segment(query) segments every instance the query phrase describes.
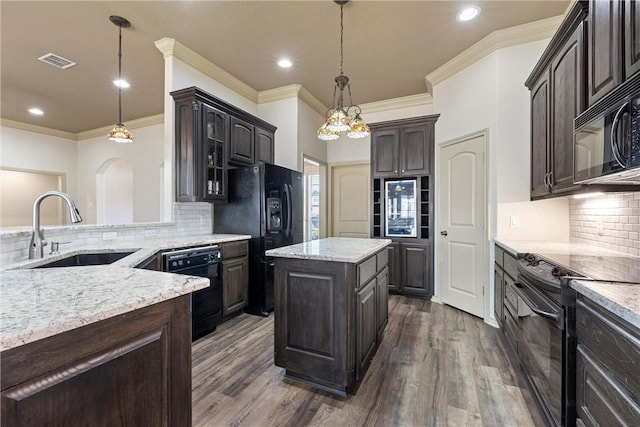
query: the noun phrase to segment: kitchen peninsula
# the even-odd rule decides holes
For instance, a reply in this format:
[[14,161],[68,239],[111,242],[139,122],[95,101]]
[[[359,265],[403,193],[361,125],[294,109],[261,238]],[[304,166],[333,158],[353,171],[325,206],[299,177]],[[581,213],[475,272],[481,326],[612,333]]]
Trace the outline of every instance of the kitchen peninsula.
[[269,250],[265,255],[275,257],[275,364],[286,369],[285,378],[304,383],[340,396],[355,392],[357,385],[364,375],[381,341],[388,314],[388,254],[386,248],[392,241],[385,239],[327,238]]
[[[2,411],[1,424],[5,426],[42,425],[112,425],[191,426],[191,313],[190,294],[211,284],[208,278],[174,274],[135,268],[164,250],[247,240],[249,236],[210,234],[138,241],[134,250],[131,243],[96,242],[95,246],[77,248],[62,254],[2,266],[0,277],[0,343]],[[57,268],[38,268],[77,254],[121,252],[125,249],[132,254],[108,265],[80,266]]]

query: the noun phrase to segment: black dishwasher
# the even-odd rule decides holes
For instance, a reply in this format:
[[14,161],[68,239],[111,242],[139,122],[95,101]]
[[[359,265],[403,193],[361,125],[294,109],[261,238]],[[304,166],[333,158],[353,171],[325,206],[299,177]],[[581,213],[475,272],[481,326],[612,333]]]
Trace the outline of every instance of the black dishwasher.
[[222,317],[222,289],[220,281],[221,252],[219,246],[206,246],[166,252],[162,253],[163,271],[173,273],[204,277],[210,279],[210,287],[196,291],[191,294],[192,318],[192,340],[199,338],[215,330]]

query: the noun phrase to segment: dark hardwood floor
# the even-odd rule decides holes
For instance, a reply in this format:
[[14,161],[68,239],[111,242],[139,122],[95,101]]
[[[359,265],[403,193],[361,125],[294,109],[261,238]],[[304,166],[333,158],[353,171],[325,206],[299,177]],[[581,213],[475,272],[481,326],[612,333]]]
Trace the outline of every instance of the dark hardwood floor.
[[283,381],[283,369],[273,365],[273,315],[266,318],[243,314],[219,325],[217,331],[193,343],[193,426],[441,426],[521,426],[544,425],[520,372],[515,370],[507,354],[507,344],[499,331],[485,324],[482,320],[448,306],[422,300],[392,295],[390,299],[389,323],[385,331],[382,343],[356,395],[341,399],[305,386]]

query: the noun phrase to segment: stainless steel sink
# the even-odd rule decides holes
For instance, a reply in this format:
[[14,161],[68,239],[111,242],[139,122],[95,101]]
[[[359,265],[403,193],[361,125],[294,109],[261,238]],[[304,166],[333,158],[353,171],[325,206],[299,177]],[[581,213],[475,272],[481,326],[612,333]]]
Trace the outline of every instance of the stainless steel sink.
[[110,264],[123,258],[135,252],[136,251],[127,251],[123,252],[111,252],[89,253],[77,254],[39,265],[36,268],[69,267],[74,266],[82,266],[105,265]]

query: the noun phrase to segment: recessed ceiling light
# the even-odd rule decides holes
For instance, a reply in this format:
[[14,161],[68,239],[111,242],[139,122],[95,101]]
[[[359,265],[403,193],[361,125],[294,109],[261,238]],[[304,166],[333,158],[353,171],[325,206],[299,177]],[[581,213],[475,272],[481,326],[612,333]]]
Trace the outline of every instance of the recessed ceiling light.
[[118,87],[125,88],[129,88],[130,86],[130,85],[127,81],[122,79],[120,80],[117,79],[113,81],[113,84]]
[[42,110],[38,108],[33,107],[28,109],[29,113],[30,113],[33,115],[35,115],[40,116],[44,114],[43,110]]
[[461,10],[458,14],[456,19],[461,22],[468,21],[473,19],[477,17],[480,13],[480,8],[477,6],[471,6]]
[[292,65],[292,61],[286,58],[281,58],[283,59],[278,60],[277,64],[281,67],[284,68],[290,68]]

